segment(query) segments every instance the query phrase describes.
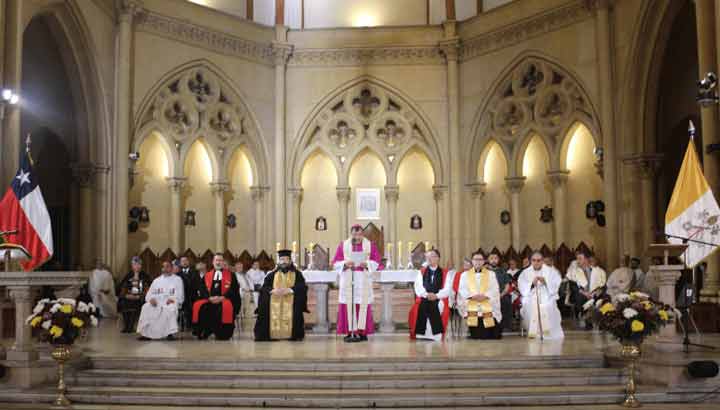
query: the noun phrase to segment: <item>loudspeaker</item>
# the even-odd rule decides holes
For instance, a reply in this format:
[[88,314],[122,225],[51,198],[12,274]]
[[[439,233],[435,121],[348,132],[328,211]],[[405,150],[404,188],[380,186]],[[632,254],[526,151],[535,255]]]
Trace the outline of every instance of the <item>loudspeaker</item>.
[[713,361],[693,361],[688,364],[687,369],[688,374],[692,378],[712,378],[718,375],[720,369],[717,363]]

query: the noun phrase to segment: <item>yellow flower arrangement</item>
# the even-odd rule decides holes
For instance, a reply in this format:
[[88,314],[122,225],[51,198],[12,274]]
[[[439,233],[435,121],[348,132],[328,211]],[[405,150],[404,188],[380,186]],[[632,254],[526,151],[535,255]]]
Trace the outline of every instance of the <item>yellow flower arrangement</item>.
[[38,316],[37,316],[31,320],[30,325],[33,327],[37,327],[42,321],[42,317]]
[[69,314],[72,313],[72,309],[73,309],[71,305],[63,305],[62,307],[61,305],[60,311],[63,313]]
[[669,314],[664,310],[659,310],[658,313],[659,317],[664,321],[668,321],[669,319]]
[[648,301],[644,301],[642,304],[645,310],[651,310],[653,308],[653,304],[652,303]]
[[634,332],[641,332],[643,331],[645,327],[643,323],[641,321],[637,320],[633,320],[631,323],[631,330]]
[[81,319],[74,317],[71,320],[72,325],[73,325],[78,328],[82,327],[84,325],[84,321],[81,320]]
[[605,304],[601,306],[600,311],[603,315],[607,314],[610,312],[614,311],[615,309],[614,305],[611,303],[605,303]]
[[59,338],[63,333],[63,329],[60,327],[54,325],[50,328],[49,333],[55,338]]

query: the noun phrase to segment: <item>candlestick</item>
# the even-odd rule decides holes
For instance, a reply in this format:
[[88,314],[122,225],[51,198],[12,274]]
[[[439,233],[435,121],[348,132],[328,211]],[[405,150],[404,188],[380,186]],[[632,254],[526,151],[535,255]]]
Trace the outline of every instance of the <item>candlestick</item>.
[[386,260],[386,264],[385,268],[389,270],[390,269],[392,268],[393,262],[393,245],[392,243],[388,243],[386,249],[386,254],[385,258]]
[[402,265],[402,241],[398,241],[397,252],[398,254],[397,265],[399,269]]
[[412,258],[413,246],[413,242],[408,242],[408,265],[407,263],[408,268],[411,268],[412,266]]
[[425,250],[426,252],[431,250],[429,241],[425,241]]

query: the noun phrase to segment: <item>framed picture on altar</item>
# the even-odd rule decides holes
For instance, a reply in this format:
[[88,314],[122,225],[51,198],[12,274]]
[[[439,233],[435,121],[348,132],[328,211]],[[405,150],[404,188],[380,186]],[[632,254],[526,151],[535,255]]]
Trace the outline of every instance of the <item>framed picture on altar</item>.
[[380,189],[368,189],[358,188],[356,191],[356,219],[363,220],[376,220],[380,219]]

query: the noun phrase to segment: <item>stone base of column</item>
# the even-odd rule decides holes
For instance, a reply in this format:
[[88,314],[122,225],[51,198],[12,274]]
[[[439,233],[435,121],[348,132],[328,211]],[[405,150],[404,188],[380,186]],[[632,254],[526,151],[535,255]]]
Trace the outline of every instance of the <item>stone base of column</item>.
[[320,334],[326,334],[330,332],[330,326],[329,322],[324,322],[326,323],[318,323],[314,325],[312,329],[313,333]]
[[37,351],[31,351],[15,350],[11,349],[6,351],[6,360],[13,361],[24,361],[28,362],[38,360],[38,355]]
[[383,333],[394,333],[396,330],[395,324],[392,322],[381,322],[380,327],[380,332]]

